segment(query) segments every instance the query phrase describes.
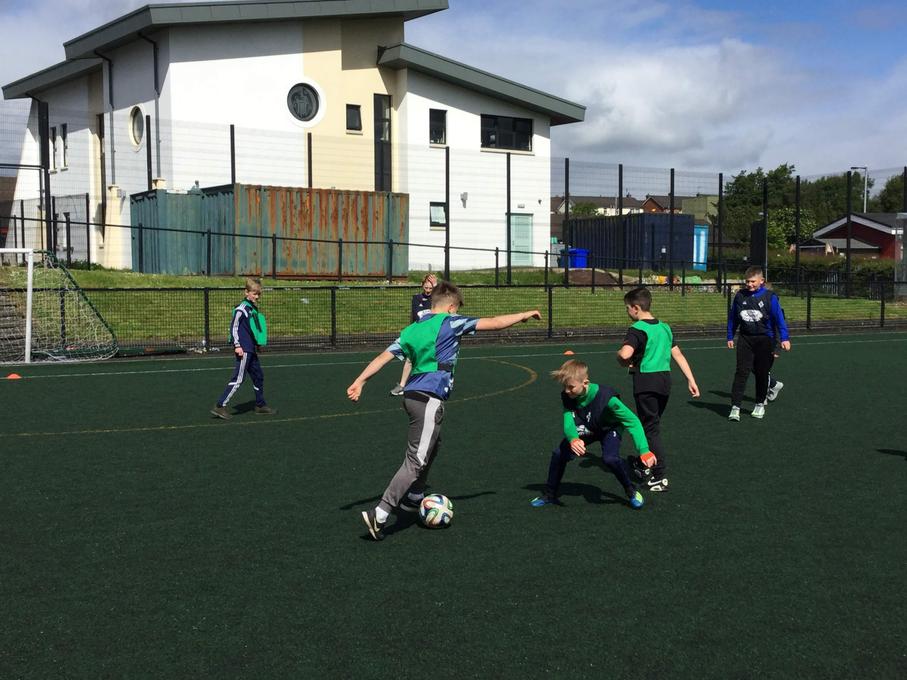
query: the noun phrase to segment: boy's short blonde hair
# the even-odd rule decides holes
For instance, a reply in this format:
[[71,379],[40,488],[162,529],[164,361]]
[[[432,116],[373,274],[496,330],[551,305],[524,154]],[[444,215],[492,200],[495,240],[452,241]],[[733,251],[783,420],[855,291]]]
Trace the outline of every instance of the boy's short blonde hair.
[[456,305],[458,309],[463,306],[464,302],[462,294],[457,286],[447,281],[442,280],[437,283],[433,290],[431,297],[431,303],[432,307],[440,305]]
[[588,365],[584,362],[576,359],[572,359],[563,363],[557,370],[551,371],[550,375],[555,380],[563,385],[571,380],[582,381],[587,380],[589,376],[588,369]]
[[257,291],[261,292],[262,288],[261,280],[256,277],[247,277],[245,281],[245,290],[248,292],[257,290]]

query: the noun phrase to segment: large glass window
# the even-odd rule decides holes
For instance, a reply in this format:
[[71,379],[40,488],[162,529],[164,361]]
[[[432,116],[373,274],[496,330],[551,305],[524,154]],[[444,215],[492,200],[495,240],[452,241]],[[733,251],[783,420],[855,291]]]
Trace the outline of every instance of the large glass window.
[[501,116],[481,115],[481,148],[506,149],[528,151],[532,151],[532,119],[527,119]]
[[446,143],[446,110],[430,109],[430,143],[442,145]]

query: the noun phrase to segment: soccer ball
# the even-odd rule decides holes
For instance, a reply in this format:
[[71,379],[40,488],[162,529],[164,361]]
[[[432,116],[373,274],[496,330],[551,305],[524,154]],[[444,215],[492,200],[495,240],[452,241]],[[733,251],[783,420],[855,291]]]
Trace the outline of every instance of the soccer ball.
[[423,524],[429,528],[443,528],[449,526],[453,516],[453,507],[451,502],[446,496],[439,494],[433,494],[424,497],[421,503],[419,511],[419,516]]

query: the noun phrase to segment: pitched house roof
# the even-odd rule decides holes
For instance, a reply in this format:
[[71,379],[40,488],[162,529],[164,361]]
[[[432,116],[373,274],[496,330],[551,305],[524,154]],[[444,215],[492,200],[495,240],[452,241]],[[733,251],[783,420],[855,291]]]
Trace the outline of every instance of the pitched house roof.
[[[897,218],[897,213],[851,213],[851,219],[852,223],[870,227],[886,234],[893,235],[897,233],[900,229]],[[813,237],[818,238],[825,234],[829,233],[842,226],[846,225],[847,221],[847,217],[845,216],[818,229],[813,233]]]

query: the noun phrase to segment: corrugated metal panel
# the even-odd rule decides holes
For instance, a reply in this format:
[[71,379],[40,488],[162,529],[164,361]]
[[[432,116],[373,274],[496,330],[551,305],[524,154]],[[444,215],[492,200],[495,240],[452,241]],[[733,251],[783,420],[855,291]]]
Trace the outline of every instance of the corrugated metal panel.
[[565,233],[571,240],[571,247],[583,248],[589,251],[596,266],[616,268],[621,266],[633,268],[637,266],[654,267],[659,266],[662,260],[662,247],[676,263],[693,262],[693,235],[694,219],[692,215],[674,214],[673,249],[668,248],[670,237],[670,215],[663,213],[636,213],[623,216],[626,243],[623,247],[621,216],[612,216],[569,220],[565,227]]
[[[208,254],[207,230],[211,230],[211,273],[218,275],[245,274],[268,275],[274,270],[281,276],[333,277],[337,275],[340,252],[337,240],[342,239],[342,271],[344,276],[393,276],[404,276],[408,271],[408,195],[402,194],[244,185],[236,184],[179,194],[156,191],[132,195],[132,225],[142,224],[150,229],[143,231],[143,265],[146,272],[175,273],[201,273],[205,271]],[[178,234],[152,231],[157,226],[172,226],[204,232],[200,234]],[[133,269],[139,269],[137,237],[133,235]],[[277,236],[276,263],[273,254],[273,235]]]
[[[195,233],[186,233],[177,230],[189,230],[196,231],[200,229],[202,198],[200,194],[172,194],[162,190],[156,190],[131,196],[130,212],[132,228],[132,250],[133,270],[148,273],[179,274],[196,274],[203,269],[206,255],[204,238]],[[138,225],[149,228],[139,230]]]
[[[343,274],[351,276],[386,276],[389,268],[389,238],[397,244],[408,240],[408,195],[400,194],[259,186],[236,185],[235,201],[237,245],[236,266],[237,273],[272,272],[271,241],[242,237],[242,235],[269,237],[276,232],[278,239],[276,270],[280,276],[311,276],[332,277],[337,274],[340,250],[337,240],[343,239]],[[393,275],[406,275],[408,266],[407,247],[393,247]]]

